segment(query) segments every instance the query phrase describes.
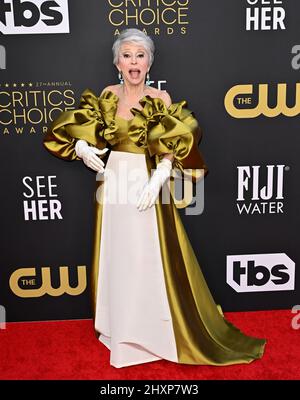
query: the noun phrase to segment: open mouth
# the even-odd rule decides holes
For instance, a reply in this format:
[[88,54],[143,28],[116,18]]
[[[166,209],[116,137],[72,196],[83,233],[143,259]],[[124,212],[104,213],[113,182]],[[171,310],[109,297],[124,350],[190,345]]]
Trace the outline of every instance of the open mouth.
[[131,78],[135,79],[139,78],[141,72],[140,70],[136,68],[133,68],[129,70],[129,75],[130,73]]

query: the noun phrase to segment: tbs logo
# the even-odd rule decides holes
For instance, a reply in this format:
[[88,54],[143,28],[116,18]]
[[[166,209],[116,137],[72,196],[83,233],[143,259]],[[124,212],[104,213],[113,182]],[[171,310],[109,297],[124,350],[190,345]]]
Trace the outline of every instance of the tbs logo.
[[52,33],[69,33],[68,0],[55,0],[50,1],[40,0],[31,1],[13,0],[0,0],[0,31],[4,34],[29,34]]
[[295,282],[295,263],[284,253],[276,253],[274,254],[261,254],[239,255],[233,255],[227,256],[227,273],[226,282],[237,292],[248,292],[269,291],[290,290],[294,290]]

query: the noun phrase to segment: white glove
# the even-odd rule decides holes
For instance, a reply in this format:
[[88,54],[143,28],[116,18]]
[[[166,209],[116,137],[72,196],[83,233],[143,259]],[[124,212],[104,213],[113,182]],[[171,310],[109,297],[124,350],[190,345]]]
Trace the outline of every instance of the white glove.
[[78,157],[82,159],[85,164],[90,168],[96,171],[101,173],[104,172],[104,162],[96,155],[101,155],[105,154],[108,149],[109,151],[109,148],[105,148],[102,150],[92,146],[89,146],[87,142],[83,140],[78,140],[76,143],[75,147],[75,151]]
[[152,207],[156,200],[159,194],[161,188],[167,179],[170,177],[172,168],[172,163],[169,159],[165,158],[158,163],[157,167],[150,179],[144,187],[137,203],[137,208],[141,211],[148,207]]

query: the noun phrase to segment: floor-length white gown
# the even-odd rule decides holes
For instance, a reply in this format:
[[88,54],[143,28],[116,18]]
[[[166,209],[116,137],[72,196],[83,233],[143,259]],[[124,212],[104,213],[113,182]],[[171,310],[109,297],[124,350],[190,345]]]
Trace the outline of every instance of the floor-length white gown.
[[[104,175],[105,186],[103,206],[99,269],[95,324],[96,330],[101,333],[99,339],[104,345],[110,349],[110,362],[115,368],[158,360],[162,358],[172,361],[177,361],[176,345],[169,305],[166,291],[157,225],[155,206],[140,212],[136,206],[138,191],[148,179],[145,155],[119,151],[111,151],[106,164],[106,171]],[[133,171],[137,172],[137,179],[133,179]]]

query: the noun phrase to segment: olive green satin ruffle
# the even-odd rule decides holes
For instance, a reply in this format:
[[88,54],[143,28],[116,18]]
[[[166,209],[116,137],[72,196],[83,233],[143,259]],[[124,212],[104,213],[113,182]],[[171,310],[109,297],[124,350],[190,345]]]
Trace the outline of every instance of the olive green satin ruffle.
[[[139,101],[143,109],[132,108],[131,111],[134,116],[127,135],[137,146],[148,149],[150,156],[155,156],[156,164],[160,161],[163,155],[167,153],[173,153],[174,157],[173,166],[186,175],[190,173],[184,169],[204,169],[206,174],[208,170],[204,162],[198,147],[202,134],[200,127],[192,112],[186,108],[187,102],[184,100],[178,103],[174,103],[167,107],[162,99],[146,95]],[[72,160],[77,158],[75,151],[75,144],[77,139],[82,139],[93,145],[102,149],[108,144],[113,147],[118,141],[116,133],[118,128],[115,117],[119,99],[117,95],[107,89],[99,98],[91,89],[87,88],[81,95],[78,109],[62,112],[57,119],[52,122],[44,138],[44,144],[47,149],[59,157]],[[195,182],[196,175],[192,174]]]
[[216,304],[208,287],[195,254],[180,217],[173,203],[162,205],[160,202],[156,204],[157,220],[167,293],[169,302],[177,348],[178,362],[187,364],[226,365],[245,363],[249,363],[262,357],[267,339],[246,335],[224,317],[221,306]]
[[[139,101],[143,109],[131,108],[133,118],[129,125],[128,138],[136,148],[144,149],[157,165],[166,153],[170,153],[174,155],[173,167],[170,182],[170,192],[175,201],[175,179],[187,179],[196,184],[208,171],[198,146],[202,136],[202,131],[193,113],[187,107],[187,102],[183,100],[177,103],[172,103],[168,108],[163,100],[146,95]],[[98,98],[91,89],[87,88],[82,92],[78,109],[62,112],[59,116],[49,127],[44,139],[44,146],[53,154],[61,158],[71,160],[79,159],[76,154],[75,149],[76,140],[81,139],[100,149],[107,147],[119,146],[118,127],[116,120],[116,113],[119,99],[117,95],[109,90],[104,91]],[[186,207],[192,202],[191,194],[187,199],[176,200],[176,208]],[[105,153],[101,158],[107,157]]]
[[117,109],[117,97],[110,93],[104,93],[102,97],[97,97],[90,89],[86,89],[81,95],[80,101],[78,109],[62,112],[50,125],[44,138],[44,145],[50,152],[58,157],[70,160],[80,159],[76,155],[75,148],[76,140],[83,139],[92,145],[102,149],[107,146],[107,141],[112,145],[118,141],[115,135],[117,128],[114,117]]
[[[171,153],[174,155],[173,168],[178,168],[185,177],[190,176],[193,182],[195,182],[208,172],[208,168],[204,161],[198,146],[202,136],[202,132],[198,122],[191,111],[186,108],[187,104],[186,100],[176,103],[172,103],[168,108],[161,98],[153,98],[147,95],[141,99],[140,104],[144,107],[140,110],[136,108],[131,109],[134,116],[128,132],[129,136],[138,146],[147,147],[150,157],[155,156],[156,165],[161,160],[164,154]],[[199,170],[204,170],[201,174]]]

